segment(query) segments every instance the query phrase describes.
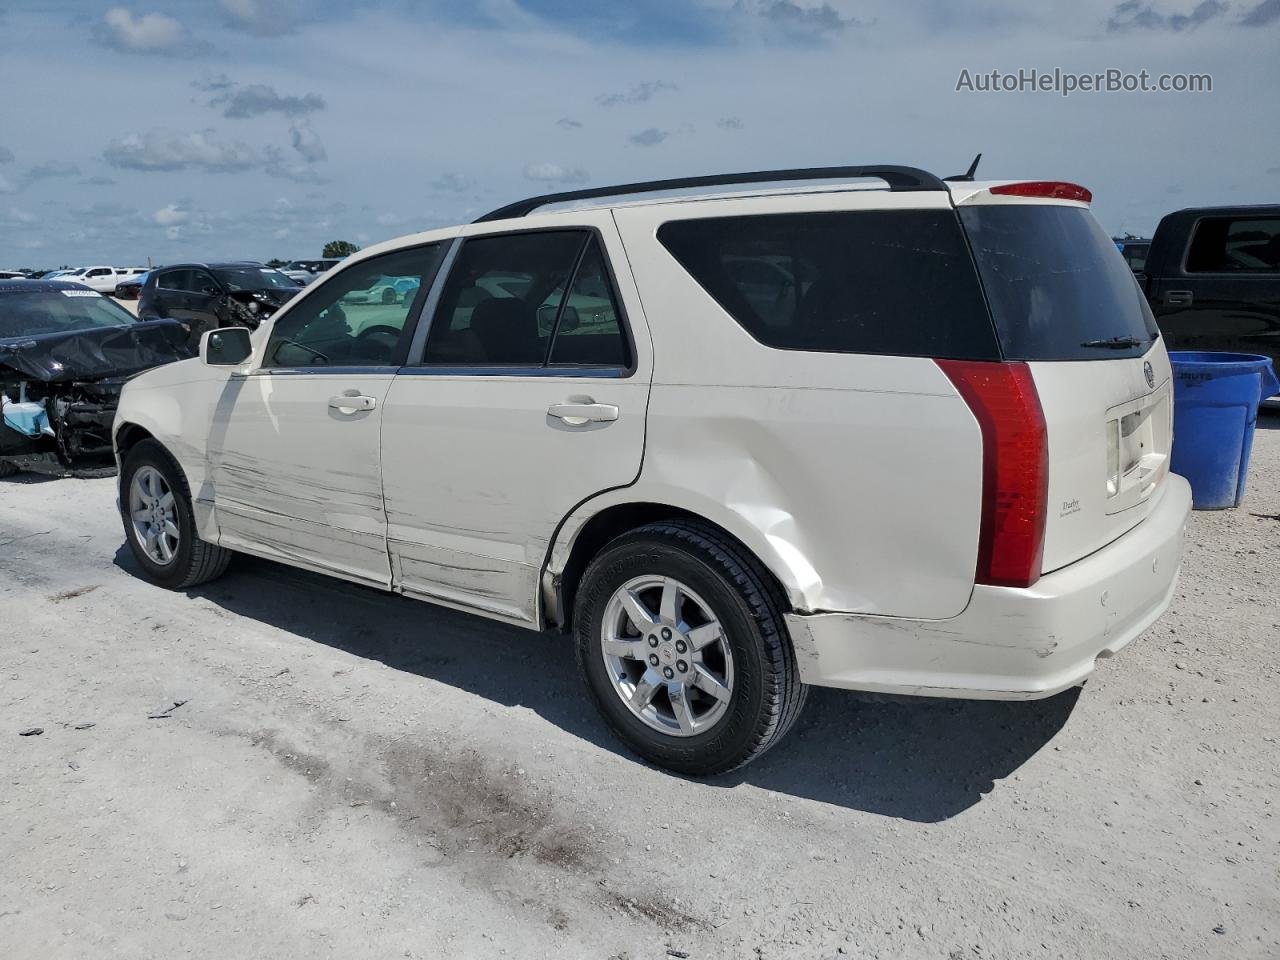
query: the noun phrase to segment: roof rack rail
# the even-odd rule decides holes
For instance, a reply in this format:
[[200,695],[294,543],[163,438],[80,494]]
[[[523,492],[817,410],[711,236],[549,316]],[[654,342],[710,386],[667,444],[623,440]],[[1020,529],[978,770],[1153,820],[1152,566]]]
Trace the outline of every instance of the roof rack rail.
[[555,193],[527,198],[496,209],[476,219],[476,223],[524,216],[540,207],[556,203],[675,190],[740,184],[835,179],[879,178],[887,182],[891,191],[944,191],[948,188],[939,178],[925,171],[907,166],[871,165],[788,169],[657,180]]

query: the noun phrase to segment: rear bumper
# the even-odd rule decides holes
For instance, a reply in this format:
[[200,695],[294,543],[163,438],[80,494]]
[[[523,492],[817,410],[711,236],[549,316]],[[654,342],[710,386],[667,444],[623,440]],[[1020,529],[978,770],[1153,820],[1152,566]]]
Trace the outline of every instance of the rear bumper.
[[1041,578],[1031,589],[976,586],[966,610],[952,619],[927,621],[833,613],[786,616],[803,681],[814,685],[909,695],[1015,700],[1045,698],[1086,680],[1098,658],[1112,656],[1151,625],[1169,606],[1180,570],[1183,532],[1191,505],[1190,487],[1182,477],[1171,474],[1162,486],[1159,504],[1140,525],[1094,554]]

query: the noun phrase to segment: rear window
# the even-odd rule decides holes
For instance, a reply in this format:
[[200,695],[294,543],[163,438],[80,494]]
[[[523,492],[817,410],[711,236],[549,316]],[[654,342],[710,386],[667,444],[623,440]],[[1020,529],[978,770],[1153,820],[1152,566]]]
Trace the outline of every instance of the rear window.
[[959,222],[952,210],[910,210],[906,211],[862,211],[713,218],[672,221],[661,225],[657,238],[695,280],[754,338],[768,346],[789,350],[898,355],[964,359],[996,359],[999,355],[996,338]]
[[1129,265],[1088,209],[1046,204],[996,204],[961,206],[960,216],[971,244],[1005,357],[1016,360],[1085,360],[1142,356],[1158,334],[1156,324]]

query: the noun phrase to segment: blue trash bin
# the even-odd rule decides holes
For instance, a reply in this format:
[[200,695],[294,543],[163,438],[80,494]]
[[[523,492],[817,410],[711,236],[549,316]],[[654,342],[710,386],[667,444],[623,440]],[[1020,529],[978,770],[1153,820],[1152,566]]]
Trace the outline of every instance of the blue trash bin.
[[1243,499],[1259,403],[1280,391],[1271,360],[1264,356],[1232,353],[1176,351],[1169,353],[1174,377],[1174,437],[1171,468],[1191,483],[1194,509],[1222,509],[1238,506]]

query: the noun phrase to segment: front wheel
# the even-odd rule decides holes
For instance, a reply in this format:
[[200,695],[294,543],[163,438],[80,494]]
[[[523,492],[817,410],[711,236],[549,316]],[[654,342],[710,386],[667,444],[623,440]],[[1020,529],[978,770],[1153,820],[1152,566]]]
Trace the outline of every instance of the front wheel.
[[574,606],[578,664],[596,705],[618,737],[644,758],[679,773],[701,775],[721,774],[753,760],[782,739],[797,718],[806,696],[781,612],[781,600],[752,557],[716,529],[698,522],[674,521],[644,526],[613,541],[588,565]]
[[232,552],[198,539],[196,532],[189,490],[184,476],[168,452],[157,441],[148,439],[140,442],[128,451],[120,475],[120,505],[128,546],[147,578],[158,585],[171,589],[182,589],[217,578],[226,570]]

